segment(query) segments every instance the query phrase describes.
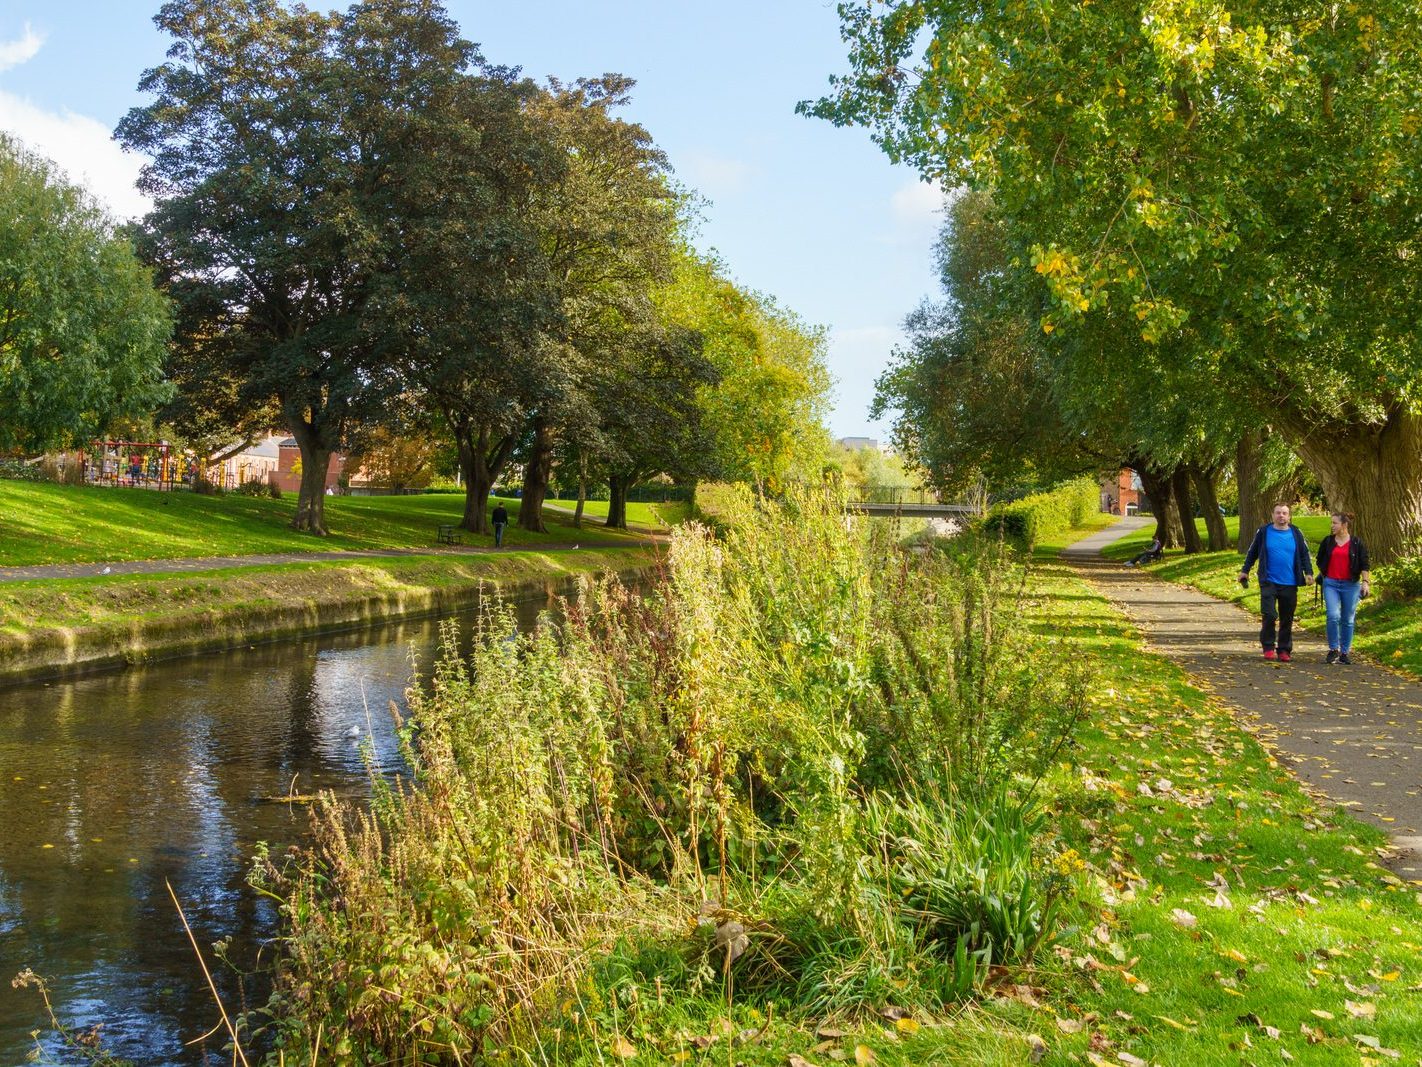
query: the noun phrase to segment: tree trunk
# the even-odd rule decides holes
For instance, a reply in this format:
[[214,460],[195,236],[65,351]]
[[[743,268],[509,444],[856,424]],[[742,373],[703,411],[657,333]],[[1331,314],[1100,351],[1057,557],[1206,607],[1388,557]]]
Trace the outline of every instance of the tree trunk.
[[551,430],[546,420],[540,416],[533,420],[534,437],[530,456],[526,465],[518,524],[526,531],[547,532],[542,516],[542,509],[551,473],[553,447]]
[[1247,552],[1256,530],[1270,519],[1270,502],[1267,498],[1269,487],[1263,484],[1261,453],[1264,446],[1264,435],[1261,431],[1251,430],[1244,433],[1237,444],[1235,473],[1239,497],[1239,523],[1236,547],[1239,552]]
[[331,449],[323,446],[320,434],[305,418],[289,418],[289,428],[299,448],[302,468],[296,512],[291,524],[292,528],[324,537],[328,532],[324,519],[324,507],[326,480],[332,453]]
[[1219,469],[1218,467],[1203,468],[1192,465],[1189,469],[1207,529],[1209,552],[1222,551],[1229,547],[1229,541],[1227,527],[1219,508],[1215,484]]
[[1151,509],[1156,521],[1155,535],[1163,547],[1176,547],[1181,543],[1176,534],[1179,525],[1172,522],[1172,493],[1168,477],[1153,469],[1142,465],[1134,468],[1141,481],[1143,489],[1151,505]]
[[1422,543],[1422,413],[1410,412],[1395,404],[1381,425],[1363,426],[1337,425],[1311,431],[1296,441],[1296,450],[1322,484],[1330,509],[1355,513],[1353,530],[1368,547],[1373,563],[1386,563],[1417,550]]
[[587,457],[585,453],[579,456],[579,480],[578,495],[575,510],[573,524],[575,528],[581,528],[587,495],[587,486],[588,470]]
[[1186,466],[1180,465],[1171,473],[1171,482],[1175,503],[1180,516],[1184,547],[1188,554],[1198,554],[1204,550],[1199,534],[1190,489],[1190,475]]
[[512,434],[507,434],[491,444],[492,432],[486,424],[476,430],[467,422],[460,424],[451,420],[456,427],[455,434],[458,451],[461,476],[465,486],[465,504],[461,527],[477,534],[490,534],[487,515],[488,500],[494,484],[501,475],[512,452],[514,442]]
[[609,478],[610,489],[608,515],[606,527],[626,530],[628,526],[626,509],[629,484],[629,479],[620,474],[612,474]]

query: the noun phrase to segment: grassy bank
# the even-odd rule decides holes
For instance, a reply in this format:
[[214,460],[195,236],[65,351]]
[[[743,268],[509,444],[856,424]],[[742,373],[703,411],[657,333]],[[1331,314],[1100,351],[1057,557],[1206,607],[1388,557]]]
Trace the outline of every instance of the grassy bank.
[[[627,507],[628,526],[639,526],[650,529],[667,529],[691,518],[692,505],[688,502],[653,503],[645,502],[628,502]],[[607,501],[589,501],[585,502],[584,511],[585,521],[600,522],[606,520],[609,505]],[[549,507],[572,513],[577,503],[575,499],[568,500],[558,499],[545,502]]]
[[470,606],[483,590],[494,586],[506,592],[547,588],[578,576],[653,566],[656,554],[647,548],[610,546],[576,551],[517,550],[495,555],[447,555],[222,569],[200,572],[42,580],[0,584],[0,680],[14,680],[138,662],[178,654],[215,650],[292,634],[312,632]]
[[[203,496],[186,492],[157,492],[139,489],[80,487],[0,480],[0,566],[8,566],[351,549],[425,547],[435,544],[438,525],[461,521],[464,497],[456,494],[326,498],[325,506],[330,535],[321,539],[288,528],[296,505],[294,494],[278,500],[237,495]],[[550,508],[545,514],[548,534],[531,533],[514,526],[506,531],[505,544],[530,547],[561,542],[613,544],[644,533],[611,531],[592,523],[574,529],[569,516]],[[465,544],[490,544],[493,538],[465,534]],[[509,501],[509,511],[516,516],[517,501]]]
[[[308,874],[266,872],[298,921],[274,1008],[289,1059],[306,1059],[323,1033],[333,1062],[464,1062],[471,1048],[503,1063],[925,1064],[1415,1063],[1422,1051],[1422,914],[1415,893],[1378,863],[1384,835],[1308,797],[1253,736],[1166,659],[1150,654],[1120,612],[1042,546],[1024,587],[992,577],[1002,560],[924,561],[927,584],[881,589],[872,609],[857,595],[848,557],[836,515],[743,533],[710,555],[684,536],[675,548],[668,601],[636,610],[613,594],[589,604],[569,631],[487,646],[468,667],[446,662],[429,703],[419,707],[421,791],[382,799],[358,830],[331,808]],[[1060,750],[1038,748],[1081,663],[1091,670],[1073,743]],[[961,754],[990,738],[995,756],[976,770],[998,784],[984,791]],[[1016,922],[1038,948],[1014,955],[1001,936]],[[931,672],[924,705],[899,670]],[[520,725],[469,714],[477,703]],[[967,594],[984,580],[991,603]]]
[[[1354,649],[1380,663],[1422,678],[1422,599],[1394,599],[1386,596],[1386,587],[1379,587],[1377,595],[1359,603]],[[1165,580],[1190,586],[1217,598],[1235,603],[1258,615],[1260,610],[1257,572],[1246,591],[1236,583],[1243,556],[1233,550],[1189,555],[1171,549],[1160,562],[1145,568]],[[1150,543],[1154,527],[1147,527],[1107,549],[1107,557],[1124,561],[1144,550]],[[1300,593],[1299,625],[1320,634],[1324,628],[1323,604],[1314,605],[1312,589]],[[1304,516],[1296,520],[1314,553],[1330,529],[1328,516]],[[1226,519],[1231,538],[1237,536],[1238,518]]]

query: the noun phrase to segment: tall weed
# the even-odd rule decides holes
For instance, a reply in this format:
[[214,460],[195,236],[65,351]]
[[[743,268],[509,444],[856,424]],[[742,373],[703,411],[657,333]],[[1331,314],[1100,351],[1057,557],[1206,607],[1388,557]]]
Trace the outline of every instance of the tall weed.
[[268,1023],[281,1052],[309,1061],[323,1032],[334,1063],[456,1062],[493,1044],[541,1043],[550,1026],[591,1026],[599,1011],[628,1008],[598,984],[612,980],[623,991],[653,973],[658,989],[698,996],[712,985],[750,996],[789,996],[805,1010],[839,1010],[894,999],[936,1001],[967,995],[988,963],[1025,963],[1052,933],[1061,887],[1045,872],[1030,804],[1032,780],[1061,749],[1083,706],[1083,680],[1067,666],[1029,656],[1032,637],[1020,624],[1021,562],[1003,547],[914,557],[895,546],[886,526],[847,516],[834,494],[799,490],[780,503],[737,489],[722,493],[720,532],[688,526],[675,531],[664,578],[646,598],[611,581],[586,583],[557,620],[520,634],[509,611],[493,606],[479,619],[473,653],[460,658],[452,630],[428,683],[411,688],[409,721],[401,724],[414,780],[381,788],[365,813],[325,800],[315,814],[316,844],[289,870],[263,865],[257,880],[283,902],[291,929]]

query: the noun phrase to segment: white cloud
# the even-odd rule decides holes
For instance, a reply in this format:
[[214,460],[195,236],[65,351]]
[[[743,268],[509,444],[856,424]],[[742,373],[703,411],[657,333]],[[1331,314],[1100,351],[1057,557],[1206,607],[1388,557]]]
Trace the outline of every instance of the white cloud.
[[142,164],[142,158],[124,152],[112,138],[110,128],[95,119],[68,111],[58,113],[47,111],[16,95],[0,89],[0,129],[18,139],[27,148],[52,160],[73,181],[84,186],[109,208],[116,217],[126,219],[140,216],[151,210],[152,202],[134,187]]
[[0,41],[0,72],[4,71],[24,63],[36,55],[44,43],[44,38],[33,30],[30,24],[26,23],[22,37],[13,41]]
[[743,190],[754,172],[753,166],[739,160],[700,152],[690,152],[679,158],[676,165],[677,172],[692,188],[708,197],[725,196]]

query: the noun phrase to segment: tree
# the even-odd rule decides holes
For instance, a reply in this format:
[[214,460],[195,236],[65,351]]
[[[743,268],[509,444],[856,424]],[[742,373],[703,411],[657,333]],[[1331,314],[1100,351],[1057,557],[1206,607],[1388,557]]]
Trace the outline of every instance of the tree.
[[678,252],[672,279],[654,293],[658,311],[669,321],[700,333],[704,354],[719,374],[716,383],[701,387],[698,399],[713,450],[709,467],[724,479],[756,481],[777,488],[789,481],[815,478],[829,447],[824,424],[831,384],[824,357],[826,339],[823,329],[809,326],[767,295],[743,289],[727,277],[724,265],[684,247]]
[[372,303],[386,347],[419,390],[418,404],[439,415],[455,442],[466,493],[463,526],[475,532],[487,532],[486,506],[492,486],[512,459],[529,410],[558,369],[556,344],[564,323],[560,295],[543,243],[544,233],[537,220],[541,197],[564,176],[567,164],[560,145],[534,107],[540,90],[506,70],[484,66],[456,83],[425,107],[391,166],[390,201],[386,209],[388,231],[379,244],[387,253],[374,278]]
[[1381,558],[1391,557],[1422,532],[1422,416],[1415,384],[1422,374],[1422,258],[1414,254],[1422,196],[1416,87],[1422,83],[1421,12],[1410,0],[1382,0],[1366,5],[1282,5],[1233,0],[1142,7],[1128,1],[988,5],[969,0],[841,4],[853,72],[808,111],[842,123],[865,123],[889,153],[946,182],[991,190],[1023,253],[1014,270],[1034,269],[1051,295],[1040,328],[1063,331],[1103,314],[1131,323],[1148,345],[1180,342],[1168,356],[1213,366],[1222,391],[1248,400],[1262,421],[1280,428],[1320,479],[1333,505],[1353,510]]
[[117,130],[123,144],[151,156],[140,184],[158,203],[146,222],[149,248],[174,296],[185,305],[179,344],[193,383],[248,411],[275,403],[301,451],[303,471],[294,527],[324,535],[324,484],[330,458],[354,425],[379,422],[388,400],[404,388],[368,313],[373,271],[384,257],[381,246],[395,160],[424,109],[458,80],[477,55],[433,0],[368,0],[341,14],[321,14],[273,0],[170,0],[154,19],[175,41],[164,64],[144,74],[139,87],[156,99],[129,112]]
[[622,76],[613,74],[564,85],[554,80],[532,105],[533,114],[551,132],[568,165],[561,179],[542,192],[535,211],[564,323],[563,333],[543,346],[540,372],[527,399],[528,426],[519,524],[529,530],[544,530],[542,515],[558,435],[565,429],[617,419],[605,406],[622,401],[624,393],[598,399],[592,385],[612,379],[601,370],[613,365],[635,366],[644,355],[636,349],[639,338],[656,334],[652,288],[668,277],[677,226],[676,206],[666,182],[666,158],[642,126],[616,118],[613,111],[627,103],[634,82]]
[[115,420],[148,416],[172,394],[162,375],[162,364],[173,321],[167,301],[155,290],[151,274],[89,196],[64,180],[51,165],[0,133],[0,449],[33,452],[62,447],[100,435]]

